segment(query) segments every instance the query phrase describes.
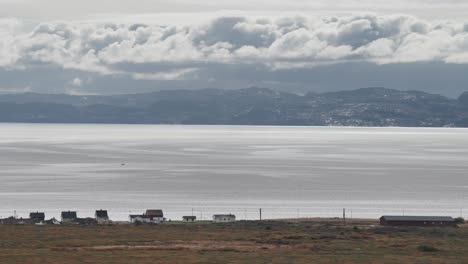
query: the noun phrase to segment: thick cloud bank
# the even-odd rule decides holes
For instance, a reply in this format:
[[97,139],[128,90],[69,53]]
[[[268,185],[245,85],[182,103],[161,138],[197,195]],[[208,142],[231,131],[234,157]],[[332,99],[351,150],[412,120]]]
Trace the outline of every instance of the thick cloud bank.
[[89,94],[108,94],[145,92],[164,89],[237,88],[257,86],[301,92],[341,90],[377,86],[406,90],[421,90],[455,96],[467,90],[468,52],[468,24],[450,21],[427,21],[404,15],[376,15],[325,17],[292,16],[286,17],[265,18],[222,15],[214,19],[206,19],[204,23],[185,25],[150,23],[141,24],[86,21],[51,22],[38,24],[18,19],[0,19],[0,92],[39,92]]
[[258,65],[267,67],[271,70],[310,67],[318,65],[355,61],[379,64],[416,62],[439,62],[459,64],[468,63],[468,24],[445,22],[429,22],[405,15],[382,16],[369,15],[363,16],[314,18],[300,17],[286,17],[274,19],[257,19],[242,17],[220,17],[204,24],[180,26],[70,22],[62,23],[45,23],[37,26],[32,30],[24,30],[21,21],[10,19],[0,20],[0,67],[23,68],[40,65],[52,65],[70,69],[108,74],[131,74],[138,79],[176,79],[195,74],[198,69],[215,64],[242,65]]

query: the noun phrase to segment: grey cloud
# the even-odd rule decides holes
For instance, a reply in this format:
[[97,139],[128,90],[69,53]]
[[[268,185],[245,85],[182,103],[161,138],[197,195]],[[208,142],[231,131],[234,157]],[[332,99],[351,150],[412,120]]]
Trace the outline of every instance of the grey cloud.
[[[355,49],[369,44],[370,43],[379,39],[384,39],[398,37],[404,29],[404,22],[406,22],[408,18],[404,17],[384,17],[366,16],[364,17],[354,17],[347,21],[342,21],[337,28],[336,39],[336,44],[341,45],[350,45]],[[411,24],[410,28],[419,26],[421,23],[416,22]]]
[[206,45],[216,45],[214,44],[225,42],[233,45],[233,47],[238,48],[245,46],[261,47],[270,46],[275,40],[277,36],[276,32],[276,28],[269,20],[259,20],[252,23],[245,18],[241,17],[226,17],[213,20],[206,28],[203,28],[195,33],[194,42],[199,45],[201,44]]

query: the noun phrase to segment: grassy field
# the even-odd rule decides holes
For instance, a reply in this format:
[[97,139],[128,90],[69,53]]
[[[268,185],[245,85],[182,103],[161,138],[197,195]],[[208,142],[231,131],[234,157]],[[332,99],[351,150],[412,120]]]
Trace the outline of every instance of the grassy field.
[[173,223],[156,226],[139,226],[125,225],[84,227],[80,226],[0,226],[0,263],[468,263],[468,227],[452,228],[396,228],[380,227],[376,221],[366,220],[356,220],[345,227],[337,220],[329,219],[311,219],[298,221],[288,221],[238,222],[230,224],[219,224],[203,223],[187,224]]

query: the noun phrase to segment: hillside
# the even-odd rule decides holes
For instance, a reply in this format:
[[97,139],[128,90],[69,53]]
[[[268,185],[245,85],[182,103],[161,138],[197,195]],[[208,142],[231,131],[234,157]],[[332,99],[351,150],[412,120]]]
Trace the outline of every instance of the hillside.
[[403,91],[381,88],[367,88],[350,91],[335,92],[318,94],[310,93],[302,96],[290,93],[278,92],[261,88],[250,88],[238,90],[225,90],[209,89],[193,91],[185,90],[162,91],[153,93],[109,96],[84,96],[41,94],[32,93],[0,95],[0,122],[53,123],[108,123],[149,124],[208,124],[231,125],[293,125],[316,126],[378,126],[437,127],[468,127],[468,93],[463,94],[458,100],[418,91]]

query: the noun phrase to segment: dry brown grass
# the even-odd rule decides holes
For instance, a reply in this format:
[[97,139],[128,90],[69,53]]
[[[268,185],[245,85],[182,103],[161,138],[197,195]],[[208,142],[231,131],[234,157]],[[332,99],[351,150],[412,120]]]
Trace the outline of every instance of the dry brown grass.
[[[0,226],[0,263],[185,263],[368,263],[468,263],[468,228],[389,228],[376,226],[376,222],[371,220],[356,220],[344,228],[337,219],[301,219],[301,221],[291,221],[240,222],[229,224],[171,224],[156,226],[132,226],[128,225],[83,227],[75,226]],[[421,248],[436,248],[435,252],[424,252]]]

